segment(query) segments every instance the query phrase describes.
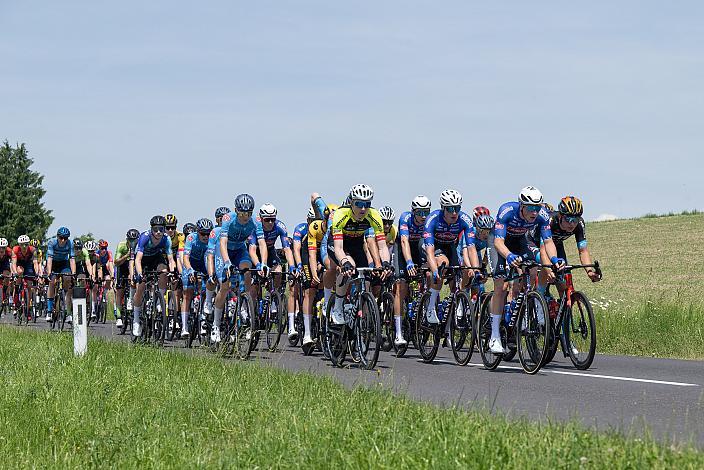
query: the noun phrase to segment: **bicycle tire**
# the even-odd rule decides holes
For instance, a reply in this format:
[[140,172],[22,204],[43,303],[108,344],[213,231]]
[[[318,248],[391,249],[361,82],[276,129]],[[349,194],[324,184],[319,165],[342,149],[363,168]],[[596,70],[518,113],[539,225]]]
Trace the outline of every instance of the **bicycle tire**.
[[[567,310],[563,323],[563,330],[565,333],[565,340],[569,357],[575,367],[580,370],[587,370],[591,365],[595,356],[597,343],[596,324],[595,319],[591,305],[586,295],[579,291],[577,291],[572,294],[571,308]],[[579,354],[582,350],[578,348],[576,354],[571,346],[574,344],[573,339],[585,339],[585,334],[588,334],[588,343],[587,355],[582,358]],[[575,313],[575,305],[579,306],[579,316],[578,323],[575,325],[574,321],[576,317]],[[587,318],[584,317],[586,313]]]
[[61,290],[59,297],[59,303],[58,303],[60,311],[60,331],[63,331],[64,329],[67,318],[67,311],[65,301],[65,293]]
[[282,330],[280,323],[285,317],[280,314],[285,309],[282,303],[281,295],[275,291],[269,295],[269,300],[267,306],[267,310],[265,313],[265,328],[266,342],[268,351],[273,352],[277,350]]
[[126,306],[126,300],[129,293],[123,291],[123,295],[121,311],[122,325],[120,328],[120,335],[124,335],[128,329],[128,325],[131,325],[132,321],[132,315],[128,313]]
[[355,331],[356,346],[358,351],[361,363],[365,369],[370,370],[376,366],[383,343],[382,327],[379,309],[374,297],[368,292],[362,292],[360,296],[359,312],[356,318]]
[[166,327],[168,334],[168,341],[173,341],[177,335],[179,328],[179,323],[178,318],[179,314],[177,306],[177,297],[172,289],[166,292],[166,300],[165,304],[167,313],[166,318]]
[[[104,324],[106,323],[107,315],[107,295],[105,290],[104,289],[100,297],[100,313],[98,317],[100,322],[100,323]],[[113,297],[113,301],[114,303],[114,299]]]
[[279,343],[280,345],[281,337],[287,329],[288,322],[287,309],[287,298],[281,293],[277,291],[277,293],[280,299],[280,302],[283,308],[279,310],[277,317],[277,324],[278,328],[277,335],[277,347]]
[[474,328],[477,336],[477,343],[484,367],[488,370],[495,370],[499,365],[503,358],[503,354],[493,354],[489,348],[489,343],[491,336],[491,301],[494,293],[490,293],[485,299],[480,307],[480,313],[476,324]]
[[[156,290],[152,305],[152,331],[155,341],[158,346],[163,346],[167,335],[168,324],[167,311],[164,298],[158,290]],[[161,307],[161,312],[159,312],[159,307]]]
[[[516,341],[519,360],[524,371],[528,374],[532,375],[538,372],[543,364],[549,349],[552,330],[547,304],[543,296],[538,291],[530,291],[526,293],[524,301],[519,311],[516,324]],[[544,325],[540,324],[537,309],[540,305],[543,310]]]
[[[235,337],[238,358],[242,360],[249,359],[253,348],[256,331],[257,313],[255,310],[253,299],[249,293],[244,292],[239,295],[236,310],[234,314],[236,319],[234,321],[237,326],[237,333]],[[247,316],[244,320],[241,315],[243,308],[247,311]]]
[[[416,343],[423,362],[429,363],[433,361],[437,354],[439,346],[441,333],[441,323],[434,325],[427,322],[426,313],[431,296],[430,292],[425,292],[421,298],[415,320],[416,334]],[[430,346],[427,345],[430,341]]]
[[381,319],[383,337],[382,338],[383,343],[382,346],[382,351],[389,352],[393,347],[395,334],[394,313],[394,298],[392,294],[384,291],[379,299],[378,305],[379,315]]
[[[466,293],[460,291],[456,296],[452,305],[452,309],[449,313],[450,319],[450,341],[453,355],[457,364],[464,366],[468,364],[473,354],[475,345],[474,322],[473,318],[474,314],[470,300]],[[456,313],[461,308],[463,315],[458,318]]]

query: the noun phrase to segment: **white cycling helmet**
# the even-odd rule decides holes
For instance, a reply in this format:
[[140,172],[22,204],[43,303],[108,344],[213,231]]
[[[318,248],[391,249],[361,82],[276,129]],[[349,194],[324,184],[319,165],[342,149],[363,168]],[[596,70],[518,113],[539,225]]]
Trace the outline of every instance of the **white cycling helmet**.
[[259,213],[260,217],[264,218],[265,217],[276,217],[277,215],[277,210],[275,206],[270,203],[266,203],[261,206]]
[[423,195],[418,195],[413,199],[411,207],[413,211],[418,210],[425,209],[430,210],[432,204],[429,198]]
[[96,251],[97,249],[97,245],[95,241],[91,240],[90,240],[86,242],[85,241],[84,248],[88,251]]
[[310,206],[308,211],[307,218],[310,219],[315,219],[316,217],[316,215],[314,209],[311,207]]
[[8,246],[8,240],[5,238],[0,238],[0,248],[4,248]]
[[350,190],[349,195],[350,200],[371,201],[373,198],[374,193],[372,188],[365,184],[358,184],[353,186]]
[[531,186],[527,186],[522,189],[519,195],[519,203],[524,204],[538,205],[543,204],[543,196],[541,192],[536,188]]
[[381,216],[382,220],[389,220],[393,221],[395,217],[395,214],[393,209],[389,206],[384,206],[378,210]]
[[24,235],[19,236],[17,241],[18,241],[19,244],[28,244],[30,241],[30,237],[29,239],[28,235],[24,234]]
[[441,193],[440,198],[440,203],[441,207],[458,206],[462,204],[463,200],[461,194],[457,191],[453,189],[446,189]]

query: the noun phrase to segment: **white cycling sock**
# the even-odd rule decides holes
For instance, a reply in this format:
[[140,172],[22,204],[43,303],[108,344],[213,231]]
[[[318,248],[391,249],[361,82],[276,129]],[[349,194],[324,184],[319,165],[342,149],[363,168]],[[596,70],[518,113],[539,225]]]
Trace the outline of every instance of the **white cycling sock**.
[[182,325],[181,327],[182,331],[186,331],[188,327],[188,320],[189,312],[183,312],[181,313],[182,319]]
[[206,289],[206,304],[210,307],[212,307],[213,298],[215,294],[215,293],[214,289],[213,291]]
[[141,306],[139,307],[135,306],[133,310],[134,318],[134,323],[139,323],[140,321],[140,316],[142,308]]
[[223,310],[223,308],[219,308],[215,307],[214,310],[214,324],[213,322],[214,327],[219,327],[222,316]]
[[166,290],[167,289],[159,289],[160,295],[161,293],[162,298],[165,298]]
[[394,317],[395,327],[395,332],[397,337],[399,337],[402,335],[401,322],[401,318],[400,316],[396,316]]
[[330,288],[324,288],[324,298],[326,305],[332,293],[332,289]]
[[135,287],[130,287],[129,292],[129,299],[132,300],[134,299],[134,296],[136,289]]
[[310,336],[310,332],[311,316],[310,314],[305,314],[303,315],[304,325],[304,335],[306,336]]
[[439,294],[439,290],[430,288],[430,298],[428,311],[435,311],[436,309],[436,304]]
[[294,327],[295,313],[293,312],[288,312],[288,325],[289,331],[293,331]]
[[336,296],[335,301],[335,309],[342,311],[344,304],[344,297]]
[[491,333],[492,338],[500,338],[500,331],[501,315],[496,315],[492,314],[491,317],[492,335]]

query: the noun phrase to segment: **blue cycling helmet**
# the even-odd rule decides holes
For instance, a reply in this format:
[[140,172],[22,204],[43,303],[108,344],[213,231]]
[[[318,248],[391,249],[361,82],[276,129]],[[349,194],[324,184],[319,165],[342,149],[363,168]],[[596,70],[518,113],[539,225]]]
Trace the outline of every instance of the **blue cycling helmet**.
[[255,202],[252,196],[248,194],[241,194],[236,197],[235,202],[235,207],[236,211],[241,212],[251,212],[254,210]]
[[228,207],[224,206],[217,208],[215,212],[215,219],[223,217],[224,215],[230,213],[231,211]]
[[70,237],[70,230],[66,227],[61,226],[57,231],[57,237],[67,238]]
[[197,224],[197,230],[200,232],[204,232],[211,231],[213,228],[213,223],[210,219],[206,218],[202,218],[197,221],[196,226]]

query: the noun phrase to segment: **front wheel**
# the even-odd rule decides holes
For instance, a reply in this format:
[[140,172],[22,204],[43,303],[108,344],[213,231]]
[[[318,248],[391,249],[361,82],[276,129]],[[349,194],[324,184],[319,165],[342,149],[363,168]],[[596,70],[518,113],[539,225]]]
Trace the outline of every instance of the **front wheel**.
[[572,297],[571,308],[567,308],[563,323],[563,328],[567,352],[573,364],[577,369],[584,370],[588,369],[591,365],[595,356],[596,348],[596,329],[595,320],[591,305],[585,294],[578,291],[573,293]]
[[547,305],[543,296],[536,291],[529,291],[526,295],[518,315],[515,327],[516,333],[517,351],[521,365],[526,373],[535,375],[542,366],[550,348],[551,325]]
[[257,317],[258,312],[255,309],[253,299],[249,293],[245,292],[240,294],[233,320],[235,327],[234,329],[237,354],[239,358],[244,360],[249,358],[255,344],[255,340]]
[[383,332],[383,344],[382,348],[385,352],[389,352],[393,348],[395,336],[394,311],[394,296],[388,292],[384,292],[380,298],[378,305],[379,314],[381,321]]
[[449,312],[450,320],[450,341],[454,357],[457,363],[464,366],[468,364],[473,354],[475,344],[474,323],[473,319],[474,314],[470,300],[466,293],[460,291],[456,296],[452,305],[453,309]]
[[[416,343],[422,359],[426,363],[432,362],[437,354],[441,333],[441,329],[440,324],[432,324],[428,322],[426,317],[430,304],[431,293],[425,292],[421,298],[419,305],[418,311],[415,318],[415,331]],[[437,312],[437,301],[435,307]]]
[[489,344],[491,337],[492,328],[491,323],[491,301],[494,293],[490,293],[483,301],[480,306],[480,312],[477,318],[477,323],[474,328],[477,337],[478,347],[482,361],[486,369],[491,370],[495,370],[499,365],[503,358],[503,354],[493,354],[489,348]]
[[265,313],[265,330],[267,347],[268,351],[273,352],[275,351],[279,343],[280,337],[283,330],[281,324],[285,318],[285,315],[282,315],[282,311],[285,310],[281,296],[278,292],[275,291],[270,294],[267,304],[267,310]]
[[368,292],[364,292],[360,295],[359,302],[359,309],[357,313],[355,337],[356,348],[359,353],[360,360],[365,369],[370,370],[374,368],[378,360],[379,354],[383,341],[382,336],[380,315],[377,304],[372,295]]
[[336,325],[332,320],[332,310],[335,302],[336,294],[331,295],[326,308],[326,323],[327,325],[325,339],[326,343],[325,347],[329,353],[330,359],[334,366],[341,367],[344,362],[348,347],[347,334],[348,329],[346,324],[340,325]]

